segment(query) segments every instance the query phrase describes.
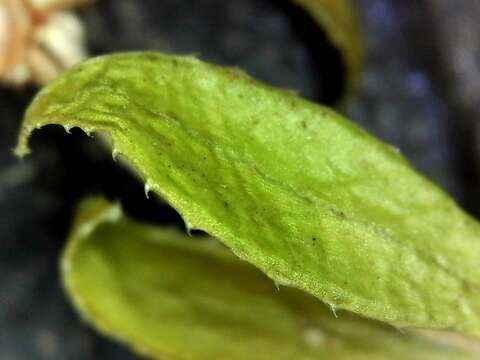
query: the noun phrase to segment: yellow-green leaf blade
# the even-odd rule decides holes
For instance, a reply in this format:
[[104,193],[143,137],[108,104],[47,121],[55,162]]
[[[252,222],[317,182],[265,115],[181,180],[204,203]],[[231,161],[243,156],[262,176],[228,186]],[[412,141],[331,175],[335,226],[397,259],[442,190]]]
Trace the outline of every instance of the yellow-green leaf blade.
[[33,129],[50,123],[110,133],[117,151],[125,155],[146,180],[148,187],[163,197],[182,215],[189,226],[204,230],[229,246],[238,256],[251,262],[278,282],[305,290],[331,305],[397,325],[456,329],[480,335],[480,224],[465,213],[443,192],[415,172],[393,148],[377,140],[330,109],[311,103],[284,91],[260,83],[236,70],[214,66],[189,57],[178,57],[152,53],[134,53],[108,56],[91,60],[70,71],[39,94],[27,112],[16,152],[21,154],[27,151],[27,139]]
[[87,321],[104,333],[119,339],[143,354],[163,360],[229,359],[234,360],[292,360],[344,360],[458,360],[475,359],[480,355],[479,346],[467,339],[462,344],[449,334],[428,336],[421,334],[402,333],[390,327],[343,312],[336,319],[327,307],[311,296],[294,289],[284,288],[277,290],[271,280],[249,264],[241,261],[213,240],[191,238],[177,230],[162,228],[136,222],[122,215],[119,206],[100,199],[90,199],[82,204],[70,236],[62,262],[64,284],[77,308]]

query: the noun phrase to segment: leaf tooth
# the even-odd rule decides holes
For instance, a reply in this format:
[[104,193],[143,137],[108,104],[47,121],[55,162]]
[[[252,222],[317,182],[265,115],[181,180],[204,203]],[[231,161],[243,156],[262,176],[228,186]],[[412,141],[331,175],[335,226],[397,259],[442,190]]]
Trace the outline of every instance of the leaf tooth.
[[280,290],[281,283],[278,281],[274,279],[273,280],[274,284],[277,291],[281,291]]
[[88,128],[84,128],[81,130],[83,130],[85,134],[89,137],[93,137],[93,135],[94,131],[92,129]]
[[[120,153],[119,149],[115,146],[113,146],[112,153],[112,157],[113,161],[117,162],[117,158]],[[148,199],[148,194],[147,197]]]
[[183,219],[184,221],[186,231],[189,236],[192,236],[191,233],[192,230],[195,230],[194,226],[186,219],[185,218]]
[[337,308],[335,304],[331,303],[327,303],[327,304],[329,307],[335,318],[338,318]]
[[72,126],[68,124],[67,124],[63,125],[63,126],[65,130],[68,134],[72,134],[71,133]]
[[149,199],[149,194],[155,185],[155,184],[151,179],[147,179],[144,186],[144,190],[146,198]]

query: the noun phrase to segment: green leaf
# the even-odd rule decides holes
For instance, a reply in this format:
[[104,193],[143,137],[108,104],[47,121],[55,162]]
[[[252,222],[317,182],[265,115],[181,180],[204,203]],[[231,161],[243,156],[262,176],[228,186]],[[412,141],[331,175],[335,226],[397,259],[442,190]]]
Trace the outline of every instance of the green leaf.
[[364,53],[364,47],[363,34],[354,4],[349,0],[294,0],[292,1],[305,9],[324,31],[327,37],[333,46],[338,49],[342,56],[345,67],[345,92],[340,102],[342,105],[354,93],[360,79],[361,68],[363,63]]
[[72,231],[62,262],[64,284],[81,314],[102,332],[126,343],[142,354],[164,360],[220,359],[239,360],[253,359],[260,360],[319,360],[323,359],[374,360],[438,360],[477,359],[480,354],[478,344],[446,334],[402,333],[383,324],[342,312],[337,318],[323,305],[314,298],[300,291],[289,288],[276,289],[272,281],[248,263],[241,261],[211,238],[190,238],[174,229],[166,229],[136,222],[122,215],[120,207],[100,199],[89,199],[83,203]]
[[259,83],[238,70],[214,66],[190,57],[180,57],[151,53],[129,53],[96,58],[76,67],[40,92],[27,111],[16,152],[21,155],[28,152],[27,141],[32,130],[48,124],[60,124],[68,128],[79,126],[87,132],[105,132],[111,136],[115,153],[123,153],[145,180],[147,189],[155,192],[171,204],[183,217],[188,227],[204,230],[230,247],[237,256],[250,262],[279,283],[304,290],[336,308],[344,309],[400,327],[411,326],[458,330],[480,336],[480,224],[461,210],[445,193],[414,171],[397,150],[381,142],[330,109],[311,103],[288,92]]

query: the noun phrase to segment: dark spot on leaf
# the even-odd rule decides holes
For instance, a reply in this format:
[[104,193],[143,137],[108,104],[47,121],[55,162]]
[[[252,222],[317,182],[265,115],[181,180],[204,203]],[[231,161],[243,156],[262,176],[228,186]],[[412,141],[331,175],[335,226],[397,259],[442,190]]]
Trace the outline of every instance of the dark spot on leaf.
[[153,53],[147,53],[143,55],[143,59],[144,59],[150,62],[154,62],[158,61],[158,55],[157,55]]
[[331,211],[334,215],[336,217],[343,220],[344,219],[346,219],[346,215],[345,214],[342,210],[337,210],[339,209],[332,208]]

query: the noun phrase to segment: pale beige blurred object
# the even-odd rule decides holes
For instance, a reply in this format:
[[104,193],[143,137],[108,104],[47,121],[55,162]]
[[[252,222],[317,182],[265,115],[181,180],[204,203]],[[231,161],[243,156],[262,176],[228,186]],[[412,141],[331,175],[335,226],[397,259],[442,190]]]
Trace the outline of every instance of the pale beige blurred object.
[[44,85],[55,78],[68,68],[86,58],[84,28],[77,16],[66,9],[86,3],[90,0],[0,0],[0,82],[15,86],[19,86],[31,83],[38,85]]

